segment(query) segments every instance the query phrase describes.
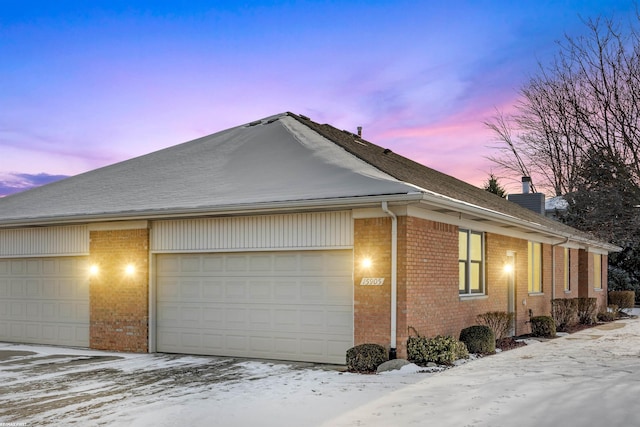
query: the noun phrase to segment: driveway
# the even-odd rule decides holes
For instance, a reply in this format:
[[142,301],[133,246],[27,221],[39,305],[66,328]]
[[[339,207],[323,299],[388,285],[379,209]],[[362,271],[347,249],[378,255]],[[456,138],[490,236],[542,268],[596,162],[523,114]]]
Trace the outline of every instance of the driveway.
[[414,365],[387,375],[359,375],[341,372],[338,367],[210,357],[157,354],[128,354],[64,348],[0,343],[0,422],[26,425],[243,426],[394,426],[419,425],[459,426],[634,425],[638,416],[633,412],[640,392],[640,319],[627,319],[585,330],[572,335],[534,344],[469,362],[441,372],[421,373]]

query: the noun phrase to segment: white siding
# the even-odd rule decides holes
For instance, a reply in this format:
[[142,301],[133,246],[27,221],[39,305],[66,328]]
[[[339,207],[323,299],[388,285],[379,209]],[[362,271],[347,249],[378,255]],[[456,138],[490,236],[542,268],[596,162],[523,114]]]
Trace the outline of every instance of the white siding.
[[152,252],[185,252],[282,249],[328,249],[351,248],[353,244],[353,225],[350,211],[337,212],[292,214],[239,217],[161,221],[154,222],[151,230]]
[[75,226],[45,227],[34,228],[14,229],[0,230],[0,258],[28,257],[37,256],[59,256],[88,255],[89,251],[89,234],[87,226]]

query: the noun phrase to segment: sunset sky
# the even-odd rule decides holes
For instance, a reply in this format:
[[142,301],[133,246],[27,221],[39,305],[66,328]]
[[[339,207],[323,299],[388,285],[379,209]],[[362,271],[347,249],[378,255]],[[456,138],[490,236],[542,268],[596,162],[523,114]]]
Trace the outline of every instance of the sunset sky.
[[[603,15],[627,22],[635,13],[634,0],[498,1],[135,1],[38,1],[0,0],[0,196],[50,181],[62,175],[73,175],[286,111],[308,115],[312,120],[355,132],[362,125],[365,139],[480,187],[493,166],[485,157],[492,154],[490,133],[483,124],[499,110],[510,111],[524,82],[558,51],[557,42],[566,34],[578,36],[586,31],[581,19]],[[511,187],[520,177],[511,177],[502,183]]]

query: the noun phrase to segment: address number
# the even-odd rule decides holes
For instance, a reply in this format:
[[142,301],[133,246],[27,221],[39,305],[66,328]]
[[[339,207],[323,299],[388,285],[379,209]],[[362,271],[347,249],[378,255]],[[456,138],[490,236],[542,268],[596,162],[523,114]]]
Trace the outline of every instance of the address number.
[[384,278],[362,278],[360,285],[363,286],[382,286],[384,283]]

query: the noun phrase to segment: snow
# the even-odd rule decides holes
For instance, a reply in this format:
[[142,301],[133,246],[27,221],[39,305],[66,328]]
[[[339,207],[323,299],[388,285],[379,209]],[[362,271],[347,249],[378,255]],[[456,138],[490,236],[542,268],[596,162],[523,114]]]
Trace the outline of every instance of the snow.
[[89,216],[95,218],[161,213],[165,215],[189,212],[206,212],[244,208],[255,209],[257,205],[308,204],[312,201],[412,194],[416,192],[416,187],[398,180],[359,159],[286,114],[265,118],[256,126],[240,126],[66,179],[41,187],[0,199],[0,223],[10,224],[38,222],[44,219],[65,219]]
[[545,210],[566,210],[568,207],[568,203],[564,197],[562,196],[555,196],[557,197],[550,198],[545,200]]
[[633,317],[542,342],[530,340],[529,345],[490,356],[473,359],[449,369],[433,371],[410,364],[397,371],[376,375],[362,375],[343,372],[335,366],[159,354],[131,354],[0,343],[0,423],[53,424],[57,425],[198,426],[398,426],[421,425],[454,426],[627,425],[637,425],[634,409],[640,390],[640,320]]

